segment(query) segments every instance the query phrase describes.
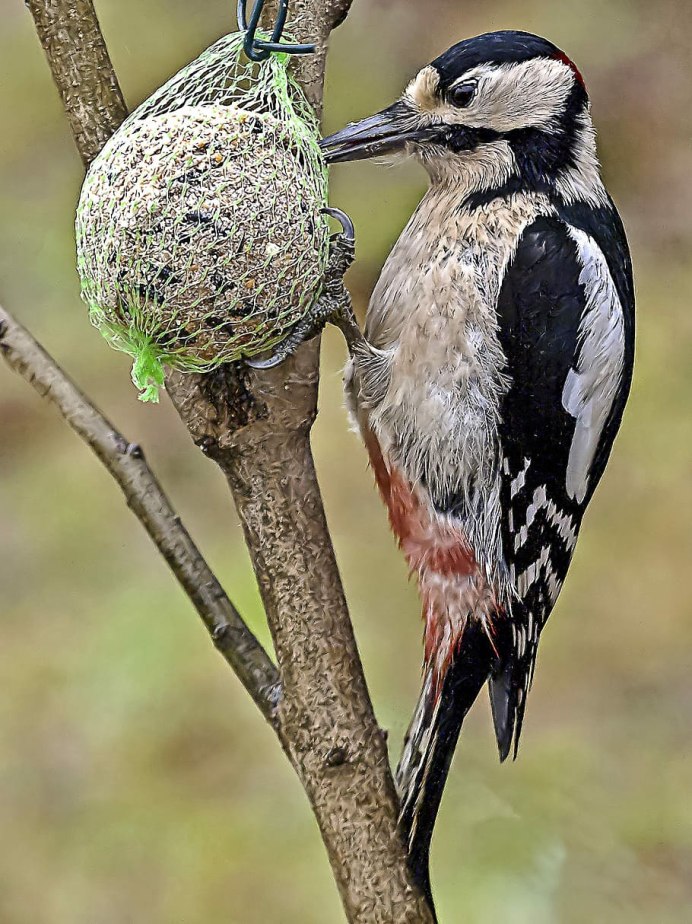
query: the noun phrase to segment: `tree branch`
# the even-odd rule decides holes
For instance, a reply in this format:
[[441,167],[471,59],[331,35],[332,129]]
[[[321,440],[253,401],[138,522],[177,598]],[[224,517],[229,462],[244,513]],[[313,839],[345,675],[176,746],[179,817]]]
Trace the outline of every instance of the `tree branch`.
[[331,0],[329,12],[330,16],[331,27],[332,31],[344,22],[350,10],[353,0]]
[[[348,919],[353,924],[431,924],[433,915],[411,878],[397,824],[398,805],[389,765],[385,737],[375,720],[356,645],[316,477],[308,435],[317,412],[319,343],[313,340],[278,369],[256,374],[237,363],[205,376],[171,372],[166,380],[169,394],[196,443],[222,468],[234,495],[275,644],[283,691],[275,714],[279,738],[306,791],[321,830]],[[109,62],[105,82],[97,75],[105,50],[90,0],[28,0],[55,80],[67,107],[78,149],[88,163],[120,118],[122,98]],[[298,39],[316,41],[318,53],[295,60],[294,71],[316,111],[320,114],[327,44],[330,30],[346,17],[351,0],[292,0],[290,30]],[[86,81],[86,95],[73,106],[76,73]],[[91,21],[87,40],[83,26],[65,28],[78,15]],[[104,106],[101,91],[107,91],[110,102]]]
[[76,145],[86,167],[127,115],[126,105],[103,38],[92,0],[24,0],[33,17],[39,38],[45,52],[65,109]]
[[235,672],[266,718],[275,725],[275,710],[279,694],[279,674],[228,598],[175,512],[146,461],[140,447],[127,441],[87,399],[29,333],[0,306],[0,354],[12,369],[25,379],[40,395],[54,404],[72,429],[94,452],[121,487],[128,505],[147,531],[200,615],[217,648]]
[[[310,445],[310,431],[316,416],[320,342],[313,340],[277,369],[259,373],[234,364],[202,377],[171,372],[167,379],[168,393],[196,443],[221,467],[233,492],[272,633],[283,686],[283,697],[278,709],[279,735],[312,803],[349,921],[363,924],[378,922],[432,922],[431,912],[411,878],[397,827],[398,803],[389,767],[386,737],[377,724],[364,677],[324,511]],[[300,41],[317,41],[317,54],[294,60],[294,72],[318,114],[321,110],[328,36],[335,20],[343,19],[349,5],[342,0],[292,0],[290,31]]]

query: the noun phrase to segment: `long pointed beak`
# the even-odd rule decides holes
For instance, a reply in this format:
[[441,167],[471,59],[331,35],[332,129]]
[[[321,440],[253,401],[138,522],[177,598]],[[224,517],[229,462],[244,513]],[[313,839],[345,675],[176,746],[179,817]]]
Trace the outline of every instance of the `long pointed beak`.
[[365,159],[395,152],[404,148],[407,143],[424,141],[431,136],[431,127],[420,125],[420,116],[413,107],[404,100],[400,100],[368,118],[348,125],[341,130],[323,139],[319,143],[328,163]]

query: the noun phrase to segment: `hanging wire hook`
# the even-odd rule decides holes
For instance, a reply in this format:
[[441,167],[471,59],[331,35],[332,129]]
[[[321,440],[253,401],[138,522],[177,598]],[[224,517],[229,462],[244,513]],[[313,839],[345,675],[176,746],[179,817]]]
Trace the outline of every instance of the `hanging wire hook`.
[[237,15],[239,30],[245,32],[244,51],[248,58],[253,61],[264,61],[270,56],[271,52],[280,52],[290,54],[310,54],[315,52],[315,44],[299,44],[281,43],[281,38],[288,14],[288,0],[279,0],[276,21],[270,39],[267,41],[256,38],[256,32],[264,5],[266,0],[255,0],[248,21],[247,12],[247,0],[238,0]]

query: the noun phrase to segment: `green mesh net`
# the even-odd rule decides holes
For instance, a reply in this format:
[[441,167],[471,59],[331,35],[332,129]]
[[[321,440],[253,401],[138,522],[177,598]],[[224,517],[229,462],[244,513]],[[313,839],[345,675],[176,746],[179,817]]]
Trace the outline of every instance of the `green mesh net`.
[[243,34],[233,34],[220,39],[137,108],[105,146],[88,171],[79,202],[76,221],[78,269],[91,320],[112,346],[134,357],[132,377],[142,400],[156,400],[164,379],[163,364],[185,371],[204,371],[272,347],[305,314],[317,296],[328,257],[329,224],[321,211],[327,200],[326,169],[318,147],[318,127],[311,108],[287,71],[288,55],[275,53],[262,63],[250,63],[242,53]]

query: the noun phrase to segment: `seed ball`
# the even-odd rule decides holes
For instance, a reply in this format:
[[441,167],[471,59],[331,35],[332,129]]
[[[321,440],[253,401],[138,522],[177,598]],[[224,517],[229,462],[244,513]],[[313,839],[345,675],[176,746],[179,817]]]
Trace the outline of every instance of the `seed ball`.
[[165,362],[182,369],[202,369],[258,352],[274,344],[285,330],[301,318],[316,296],[326,264],[329,233],[326,218],[320,213],[326,198],[326,180],[320,163],[305,156],[306,139],[272,116],[221,105],[186,106],[172,112],[129,122],[109,141],[87,174],[77,213],[77,242],[82,291],[94,321],[116,346],[135,355],[141,341],[151,344]]

